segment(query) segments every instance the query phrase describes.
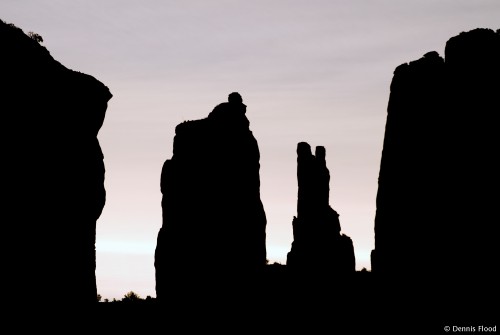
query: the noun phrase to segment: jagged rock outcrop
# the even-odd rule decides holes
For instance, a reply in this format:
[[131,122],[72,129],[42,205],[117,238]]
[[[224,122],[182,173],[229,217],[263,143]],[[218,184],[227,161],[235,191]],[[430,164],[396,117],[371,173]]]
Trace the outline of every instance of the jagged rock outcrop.
[[161,180],[163,223],[158,235],[155,257],[156,283],[157,298],[161,300],[179,289],[179,285],[189,290],[213,289],[213,285],[231,281],[256,272],[266,265],[266,216],[260,197],[260,154],[257,142],[249,128],[249,122],[246,116],[246,107],[238,93],[234,92],[229,95],[228,102],[217,105],[207,118],[184,122],[177,125],[172,158],[165,161],[162,171]]
[[[498,189],[498,159],[499,143],[497,115],[500,111],[500,31],[478,28],[450,38],[446,44],[444,60],[437,52],[429,52],[420,59],[397,67],[392,80],[379,177],[375,226],[375,248],[372,252],[372,271],[379,276],[398,280],[411,277],[413,282],[426,289],[433,285],[462,291],[472,287],[488,287],[487,283],[497,277],[495,268],[498,258],[497,202],[495,194]],[[457,298],[463,293],[455,293]]]
[[310,145],[305,142],[299,142],[297,148],[297,172],[298,190],[297,215],[293,220],[293,240],[291,249],[287,256],[287,267],[292,274],[304,274],[313,277],[317,274],[336,277],[355,273],[355,259],[353,245],[351,238],[341,233],[339,214],[329,205],[330,175],[325,159],[326,153],[325,148],[321,146],[316,147],[315,155],[312,154]]
[[92,303],[96,301],[95,254],[96,221],[103,210],[106,194],[104,186],[105,169],[103,158],[97,135],[103,123],[108,102],[112,96],[108,88],[93,77],[67,68],[54,59],[46,48],[40,45],[35,34],[32,39],[17,26],[0,21],[0,41],[2,48],[0,55],[1,76],[0,83],[0,103],[4,126],[3,131],[4,217],[9,217],[4,222],[4,240],[8,245],[3,271],[8,289],[17,301],[44,302],[56,299],[68,303]]

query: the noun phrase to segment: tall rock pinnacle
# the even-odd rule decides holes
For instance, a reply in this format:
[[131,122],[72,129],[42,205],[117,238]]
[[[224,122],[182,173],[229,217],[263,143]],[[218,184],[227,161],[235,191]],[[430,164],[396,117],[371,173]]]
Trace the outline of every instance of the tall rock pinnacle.
[[188,283],[190,288],[203,287],[210,289],[210,285],[218,285],[230,277],[254,273],[266,265],[266,217],[260,197],[260,155],[257,142],[249,128],[249,122],[246,116],[246,107],[239,93],[233,92],[228,96],[228,101],[217,105],[205,119],[184,122],[177,125],[172,158],[165,161],[162,171],[161,180],[163,224],[159,232],[155,254],[156,284],[157,298],[163,299],[176,290],[178,286]]
[[325,159],[326,153],[325,148],[321,146],[316,147],[315,155],[312,154],[310,145],[305,142],[299,142],[297,148],[297,172],[298,190],[297,215],[293,220],[293,232],[294,238],[291,249],[287,256],[287,267],[293,273],[308,275],[322,274],[335,277],[355,273],[355,260],[352,240],[347,236],[340,233],[341,230],[338,213],[329,205],[330,175]]

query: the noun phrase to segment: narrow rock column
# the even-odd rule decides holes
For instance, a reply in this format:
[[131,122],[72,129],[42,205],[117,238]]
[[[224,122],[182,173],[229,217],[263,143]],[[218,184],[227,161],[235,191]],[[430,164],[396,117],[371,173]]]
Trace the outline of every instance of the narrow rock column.
[[297,215],[293,220],[293,234],[294,238],[291,249],[287,256],[287,267],[291,273],[312,276],[322,276],[335,277],[355,273],[355,259],[352,241],[348,236],[340,233],[341,229],[338,213],[329,205],[330,181],[330,174],[326,164],[326,151],[324,147],[318,145],[313,156],[310,145],[305,142],[299,142],[297,148],[297,174],[298,188]]

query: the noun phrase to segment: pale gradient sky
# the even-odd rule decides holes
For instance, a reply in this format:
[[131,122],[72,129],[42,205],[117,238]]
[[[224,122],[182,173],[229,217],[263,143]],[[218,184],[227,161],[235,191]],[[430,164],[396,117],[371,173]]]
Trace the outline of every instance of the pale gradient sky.
[[330,204],[340,215],[342,232],[353,239],[357,269],[370,268],[370,252],[374,246],[375,201],[390,85],[394,69],[399,65],[419,58],[429,51],[436,51],[443,56],[446,41],[460,32],[480,28],[500,29],[500,0],[382,0],[378,1],[328,0],[183,1],[163,0],[138,1],[124,0],[1,0],[0,18],[21,28],[26,32],[33,31],[43,36],[45,46],[54,58],[70,69],[90,74],[108,86],[112,94],[104,124],[98,136],[105,156],[107,201],[97,225],[97,290],[105,299],[120,299],[131,289],[142,297],[155,296],[154,255],[157,234],[162,224],[160,177],[163,162],[171,157],[175,126],[183,121],[204,118],[219,103],[224,102],[230,92],[237,91],[244,97],[251,129],[259,144],[261,155],[261,196],[267,216],[267,254],[270,261],[285,264],[292,240],[292,219],[296,212],[297,183],[296,176],[296,145],[303,140],[313,146],[324,145],[331,178]]

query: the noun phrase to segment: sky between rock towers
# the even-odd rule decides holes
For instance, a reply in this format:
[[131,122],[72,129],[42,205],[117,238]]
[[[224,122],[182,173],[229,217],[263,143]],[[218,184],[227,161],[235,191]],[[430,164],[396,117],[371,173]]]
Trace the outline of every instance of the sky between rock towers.
[[217,104],[226,101],[229,93],[240,92],[246,105],[250,128],[258,142],[261,155],[261,196],[267,216],[267,253],[269,261],[285,264],[292,240],[292,219],[296,212],[297,191],[296,168],[296,146],[302,141],[325,147],[327,164],[330,171],[330,206],[339,213],[342,232],[353,239],[357,269],[370,268],[370,252],[374,246],[374,225],[377,185],[390,85],[394,69],[399,65],[419,58],[429,51],[436,51],[443,57],[446,41],[452,36],[479,27],[497,30],[500,7],[498,0],[431,0],[411,1],[383,0],[375,2],[335,1],[159,1],[140,2],[127,0],[92,1],[34,0],[3,0],[0,4],[1,19],[17,26],[25,32],[33,31],[43,36],[43,44],[55,59],[68,68],[91,75],[108,86],[113,96],[109,103],[105,120],[98,137],[105,157],[107,201],[97,225],[97,284],[99,294],[108,299],[120,299],[131,290],[143,297],[155,296],[154,255],[157,234],[162,224],[160,178],[163,162],[171,157],[175,126],[183,121],[204,118]]

